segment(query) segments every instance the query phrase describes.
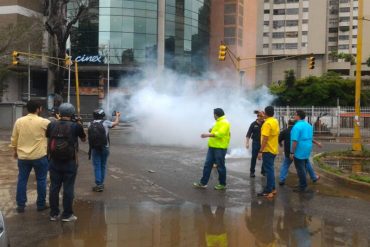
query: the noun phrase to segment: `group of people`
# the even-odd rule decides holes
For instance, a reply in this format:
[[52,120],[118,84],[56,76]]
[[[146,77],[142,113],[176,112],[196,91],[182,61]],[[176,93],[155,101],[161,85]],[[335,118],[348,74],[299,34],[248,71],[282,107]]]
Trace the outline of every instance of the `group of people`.
[[[19,170],[16,195],[17,212],[22,214],[25,210],[27,199],[27,183],[31,170],[34,169],[37,182],[37,211],[43,211],[49,208],[46,202],[47,175],[49,171],[50,181],[49,199],[50,211],[50,221],[56,221],[60,219],[65,222],[72,221],[77,219],[73,212],[74,186],[78,168],[78,138],[84,143],[87,139],[84,129],[80,120],[75,118],[75,107],[69,103],[64,103],[59,106],[57,114],[50,120],[39,116],[42,111],[42,106],[36,101],[31,100],[27,102],[27,115],[18,119],[14,125],[11,138],[11,146],[14,150],[14,156],[17,160]],[[102,192],[104,188],[104,183],[107,159],[109,154],[109,129],[119,124],[120,112],[116,113],[114,122],[104,120],[104,110],[98,109],[93,112],[94,119],[90,125],[95,127],[91,127],[92,133],[100,128],[105,138],[104,145],[100,147],[91,142],[89,136],[89,144],[92,156],[92,162],[94,167],[95,183],[92,191]],[[59,205],[59,193],[63,185],[63,212],[60,214]],[[95,125],[99,122],[99,126]]]
[[[313,139],[313,129],[311,125],[305,121],[306,115],[304,111],[298,109],[295,113],[294,118],[288,121],[288,128],[280,132],[279,122],[274,116],[274,106],[268,106],[262,111],[256,111],[257,119],[249,127],[246,137],[246,148],[250,149],[250,141],[252,138],[252,155],[250,167],[250,177],[254,179],[257,160],[262,160],[261,174],[266,177],[266,183],[263,190],[256,195],[269,198],[273,198],[276,194],[274,161],[279,152],[279,145],[282,146],[284,141],[284,158],[280,170],[279,185],[283,186],[287,177],[290,165],[294,162],[299,180],[299,185],[293,190],[296,192],[307,192],[306,172],[308,172],[313,182],[317,182],[320,177],[316,175],[309,160],[313,143],[321,147],[321,144]],[[230,139],[230,124],[226,118],[224,111],[219,107],[214,110],[215,125],[206,133],[201,135],[202,138],[209,138],[208,143],[208,150],[203,170],[203,175],[199,182],[192,183],[194,187],[201,188],[206,188],[208,183],[212,168],[216,167],[219,175],[219,183],[214,187],[217,191],[226,189],[226,175],[225,158]]]

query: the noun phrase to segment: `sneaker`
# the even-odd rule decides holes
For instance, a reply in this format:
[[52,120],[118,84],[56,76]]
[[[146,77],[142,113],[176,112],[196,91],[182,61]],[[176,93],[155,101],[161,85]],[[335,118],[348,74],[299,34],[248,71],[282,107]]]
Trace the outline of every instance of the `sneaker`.
[[95,192],[103,192],[104,188],[104,186],[102,185],[97,185],[95,186],[91,189]]
[[225,190],[226,188],[226,186],[224,185],[219,184],[215,186],[214,189],[217,190]]
[[269,192],[261,192],[257,194],[257,196],[269,198],[273,198],[274,196],[273,192],[267,193]]
[[313,183],[319,182],[317,181],[320,180],[321,177],[318,175],[317,176],[316,180],[313,180]]
[[64,222],[68,222],[75,221],[77,220],[77,217],[76,216],[72,214],[72,215],[67,218],[62,218],[63,223]]
[[49,220],[50,218],[50,221],[55,221],[59,220],[59,215],[53,215],[55,216],[50,216]]
[[24,213],[25,211],[25,207],[19,206],[18,205],[16,209],[17,213]]
[[203,185],[202,183],[198,182],[194,182],[193,185],[194,187],[199,188],[207,188],[207,185]]
[[255,176],[254,172],[253,174],[252,172],[250,175],[251,178],[254,178]]

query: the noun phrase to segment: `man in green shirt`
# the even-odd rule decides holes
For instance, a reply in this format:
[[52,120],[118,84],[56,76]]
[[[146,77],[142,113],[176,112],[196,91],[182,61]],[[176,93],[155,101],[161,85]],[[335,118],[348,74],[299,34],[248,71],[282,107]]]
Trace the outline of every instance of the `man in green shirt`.
[[217,190],[224,190],[226,187],[226,175],[225,158],[226,154],[230,141],[230,124],[226,118],[224,112],[221,108],[215,108],[214,111],[214,117],[216,121],[213,127],[209,131],[209,133],[202,134],[200,138],[209,138],[208,143],[208,147],[209,147],[203,171],[203,176],[200,181],[192,184],[198,188],[206,188],[209,180],[212,169],[214,164],[216,164],[219,175],[219,184],[214,187]]

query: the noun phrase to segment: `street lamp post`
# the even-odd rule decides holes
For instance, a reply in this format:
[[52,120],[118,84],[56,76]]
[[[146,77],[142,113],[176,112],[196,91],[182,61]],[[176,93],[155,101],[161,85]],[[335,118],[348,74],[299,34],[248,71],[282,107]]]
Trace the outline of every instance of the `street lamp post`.
[[354,129],[354,133],[352,143],[352,150],[355,152],[360,152],[362,151],[360,127],[360,107],[361,85],[361,77],[362,55],[362,47],[363,25],[363,0],[358,0],[358,32],[357,41],[356,72],[355,95],[355,110]]

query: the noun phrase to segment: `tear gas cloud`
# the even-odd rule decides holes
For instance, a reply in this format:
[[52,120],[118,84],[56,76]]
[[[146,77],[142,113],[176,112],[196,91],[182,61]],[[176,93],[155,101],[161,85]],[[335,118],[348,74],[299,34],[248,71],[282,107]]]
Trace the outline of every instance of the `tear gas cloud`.
[[153,70],[148,69],[141,77],[126,78],[121,84],[122,88],[127,88],[131,95],[128,99],[122,96],[122,93],[111,93],[111,107],[121,111],[124,118],[132,117],[137,120],[133,123],[140,136],[139,140],[152,145],[172,145],[190,147],[207,147],[207,139],[200,139],[200,133],[207,133],[214,123],[213,109],[218,107],[223,109],[227,118],[231,124],[231,140],[230,149],[233,156],[243,155],[245,143],[245,136],[251,122],[257,119],[254,110],[263,110],[273,99],[266,87],[251,91],[242,91],[238,86],[230,87],[238,82],[230,80],[228,74],[211,74],[205,79],[200,80],[176,74],[170,71],[164,71],[159,75]]

